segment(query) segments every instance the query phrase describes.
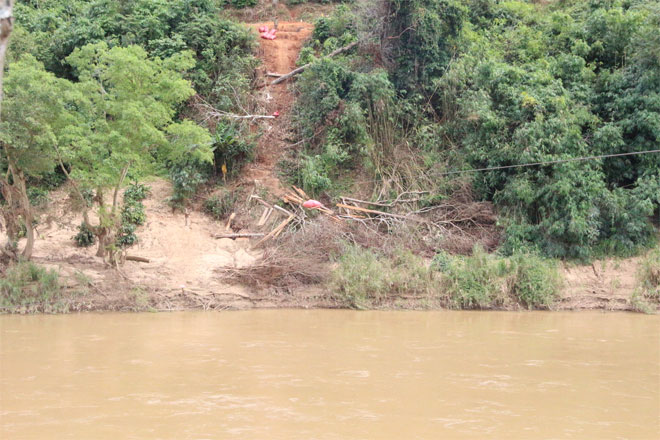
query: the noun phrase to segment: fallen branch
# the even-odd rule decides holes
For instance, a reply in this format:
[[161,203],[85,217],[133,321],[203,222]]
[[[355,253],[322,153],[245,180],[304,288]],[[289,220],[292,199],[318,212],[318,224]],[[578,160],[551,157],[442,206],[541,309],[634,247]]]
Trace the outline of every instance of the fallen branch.
[[403,196],[408,195],[417,195],[428,194],[430,191],[408,191],[400,194],[397,198],[393,200],[388,202],[384,201],[377,201],[375,202],[362,200],[349,197],[340,197],[344,200],[367,205],[387,207],[391,207],[398,203],[412,203],[420,201],[422,199],[418,198],[404,199]]
[[213,117],[219,119],[223,118],[238,119],[275,119],[275,116],[271,115],[241,115],[214,110],[207,112],[206,117]]
[[227,233],[223,234],[217,234],[212,237],[216,239],[226,238],[233,239],[240,238],[261,237],[262,237],[266,234],[263,233]]
[[[311,66],[312,63],[308,63],[288,73],[283,75],[277,79],[272,82],[271,81],[271,85],[275,85],[280,83],[302,72],[306,69]],[[357,41],[341,48],[337,49],[323,58],[328,58],[332,57],[349,50],[356,46],[358,43]]]
[[266,75],[266,76],[271,77],[279,77],[283,76],[283,74],[271,72],[267,72]]
[[294,215],[295,217],[295,214],[279,206],[275,205],[273,205],[265,201],[258,196],[252,194],[251,198],[255,199],[260,203],[269,208],[277,210],[287,215]]

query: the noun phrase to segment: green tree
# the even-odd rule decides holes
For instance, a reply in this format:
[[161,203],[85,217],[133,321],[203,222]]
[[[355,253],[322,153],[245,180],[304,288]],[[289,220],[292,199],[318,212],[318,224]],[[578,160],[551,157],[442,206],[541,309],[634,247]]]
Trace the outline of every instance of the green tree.
[[[62,167],[78,189],[84,185],[95,189],[94,201],[98,208],[99,224],[90,228],[99,239],[98,255],[114,260],[116,234],[120,225],[119,192],[129,172],[134,179],[153,171],[157,156],[175,158],[188,153],[208,162],[212,160],[210,136],[206,130],[188,121],[174,122],[176,107],[194,94],[189,82],[183,78],[182,72],[195,65],[189,52],[177,54],[166,60],[149,59],[145,50],[137,46],[108,48],[104,42],[77,48],[66,60],[75,70],[80,81],[76,86],[84,98],[78,109],[83,118],[81,127],[69,143],[58,150]],[[106,190],[112,194],[109,202],[106,198]],[[85,223],[89,224],[89,219],[85,211]],[[72,168],[67,172],[64,162]]]
[[1,208],[9,241],[5,247],[5,252],[14,258],[18,256],[16,247],[21,227],[25,227],[27,242],[20,256],[30,258],[34,243],[33,214],[27,194],[27,178],[38,177],[53,170],[56,164],[56,150],[67,139],[68,127],[76,127],[75,114],[69,110],[69,103],[76,97],[71,83],[57,78],[44,70],[43,65],[28,54],[10,67],[5,82],[5,92],[2,120],[0,124],[0,172],[0,189],[5,202]]

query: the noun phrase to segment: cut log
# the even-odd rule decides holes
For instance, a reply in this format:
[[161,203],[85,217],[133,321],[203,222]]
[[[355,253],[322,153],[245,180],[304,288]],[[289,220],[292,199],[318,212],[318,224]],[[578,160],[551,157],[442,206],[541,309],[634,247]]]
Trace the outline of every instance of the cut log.
[[306,199],[306,200],[310,198],[302,189],[295,186],[293,186],[293,188],[302,198]]
[[280,232],[296,217],[292,213],[289,217],[282,222],[274,229],[267,235],[254,245],[253,248],[257,248],[258,247],[275,236],[279,235]]
[[[309,67],[313,63],[308,63],[288,73],[283,75],[277,79],[272,82],[271,81],[271,85],[275,85],[280,83],[302,72]],[[353,42],[348,45],[341,48],[337,49],[323,58],[328,58],[332,57],[349,50],[356,46],[359,43]]]
[[226,233],[224,234],[217,234],[213,236],[213,237],[217,239],[226,238],[232,239],[241,238],[262,237],[266,234],[262,233]]
[[266,222],[269,216],[269,213],[271,213],[273,208],[265,207],[261,217],[257,225],[258,226],[263,226]]
[[146,263],[150,263],[150,260],[147,258],[136,256],[127,255],[125,258],[126,261],[132,261]]

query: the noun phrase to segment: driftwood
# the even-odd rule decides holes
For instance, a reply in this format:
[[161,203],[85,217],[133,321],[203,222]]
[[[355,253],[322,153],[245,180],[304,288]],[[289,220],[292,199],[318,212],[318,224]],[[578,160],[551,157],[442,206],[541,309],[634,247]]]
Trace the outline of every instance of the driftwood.
[[[308,63],[288,73],[281,76],[277,79],[272,82],[271,81],[271,85],[275,85],[280,83],[302,72],[306,69],[311,66],[312,63]],[[348,45],[341,48],[337,49],[324,57],[329,58],[349,50],[356,46],[359,43],[353,42]]]
[[263,233],[227,233],[223,234],[217,234],[213,236],[213,237],[217,239],[226,238],[234,239],[239,238],[262,237],[266,234]]
[[127,261],[132,261],[146,263],[150,263],[150,260],[147,258],[137,256],[127,255],[126,255],[124,259]]

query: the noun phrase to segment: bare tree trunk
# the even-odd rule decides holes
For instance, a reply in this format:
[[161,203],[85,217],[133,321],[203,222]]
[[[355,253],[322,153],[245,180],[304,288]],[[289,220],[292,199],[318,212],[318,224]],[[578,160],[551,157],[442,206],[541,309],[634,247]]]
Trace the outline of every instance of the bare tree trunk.
[[101,257],[105,259],[106,254],[107,250],[107,241],[108,229],[106,225],[108,220],[106,217],[103,189],[98,188],[95,196],[96,200],[99,205],[99,226],[94,228],[94,234],[98,237],[99,243],[96,256]]
[[24,259],[30,259],[32,255],[35,239],[33,222],[34,218],[31,205],[27,194],[26,179],[22,171],[18,170],[19,171],[14,170],[14,183],[17,187],[20,199],[20,204],[22,208],[23,219],[26,232],[26,244],[21,255]]
[[9,44],[9,40],[13,27],[13,15],[12,17],[13,0],[0,0],[0,115],[1,113],[1,107],[3,95],[3,79],[5,56],[7,48]]
[[[6,222],[8,240],[3,253],[13,258],[18,258],[18,252],[15,245],[18,240],[21,219],[25,227],[27,240],[26,245],[20,256],[26,259],[30,259],[33,249],[35,240],[33,222],[34,218],[31,205],[27,193],[26,178],[22,171],[17,167],[9,154],[8,148],[4,145],[4,151],[6,156],[8,168],[7,177],[0,179],[0,190],[6,202],[6,206],[1,209]],[[8,181],[11,176],[11,183]]]
[[278,0],[272,0],[272,4],[274,17],[274,29],[278,29],[278,19],[277,12]]
[[118,197],[119,191],[126,177],[128,171],[131,164],[130,165],[130,161],[122,170],[119,181],[115,187],[114,190],[113,198],[113,202],[111,212],[113,216],[117,213],[116,212],[118,201]]

